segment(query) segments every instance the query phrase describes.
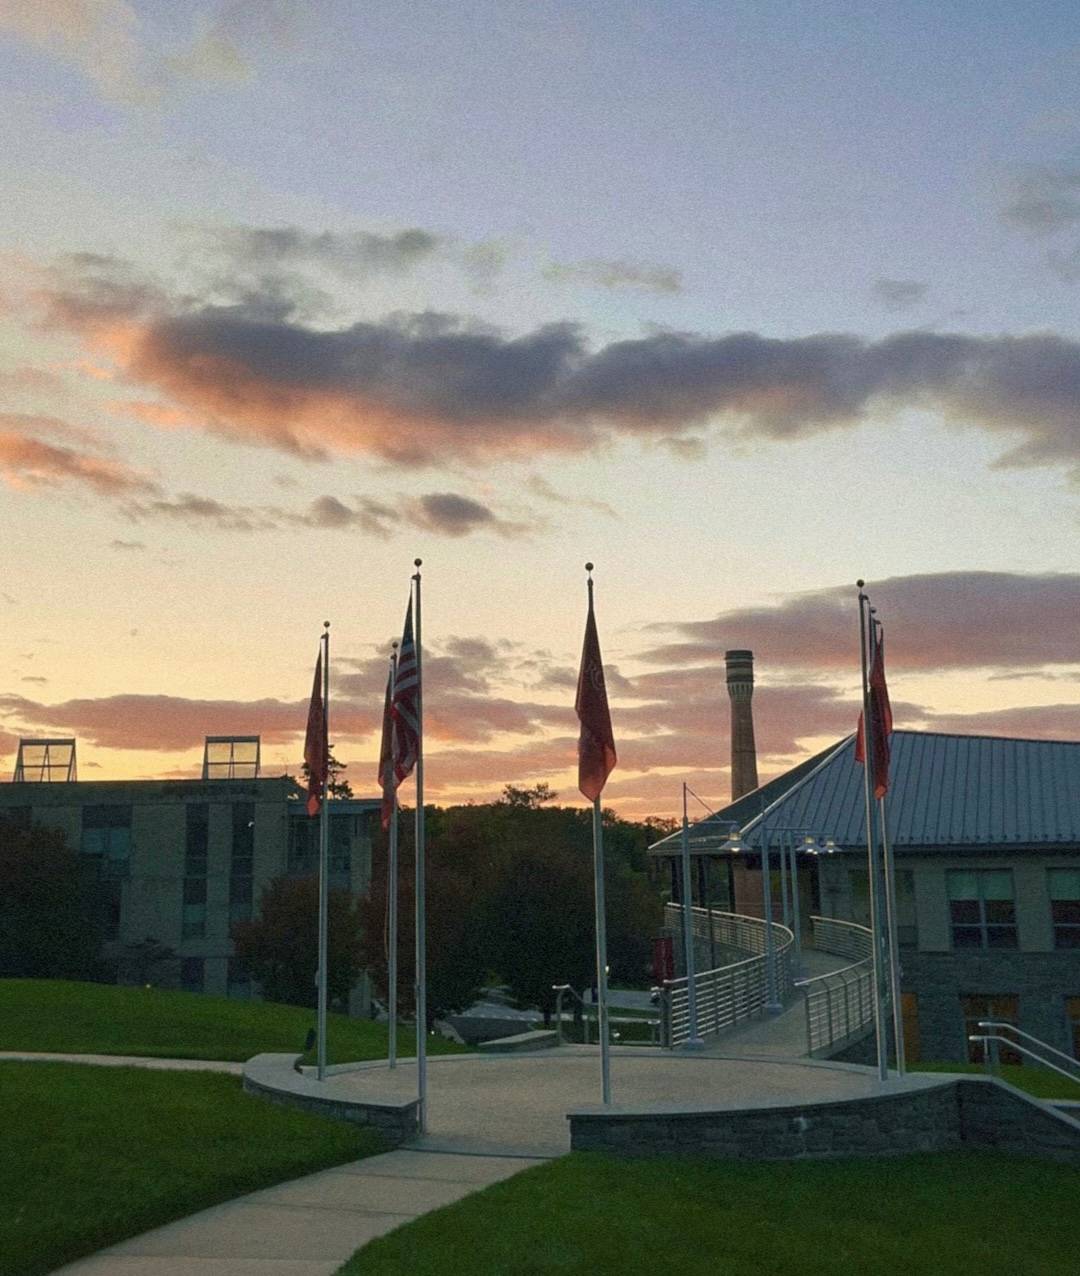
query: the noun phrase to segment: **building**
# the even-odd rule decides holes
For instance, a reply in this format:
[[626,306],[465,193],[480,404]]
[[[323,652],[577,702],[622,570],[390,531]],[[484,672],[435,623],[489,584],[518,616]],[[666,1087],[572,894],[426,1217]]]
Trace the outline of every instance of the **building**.
[[[275,877],[314,875],[318,865],[318,820],[307,816],[302,788],[291,777],[260,777],[258,737],[209,737],[201,780],[88,781],[75,779],[75,741],[24,741],[20,746],[15,781],[0,787],[0,824],[26,828],[36,824],[59,829],[84,860],[102,909],[105,937],[104,962],[117,982],[135,982],[146,976],[145,962],[134,947],[151,940],[177,954],[152,968],[153,982],[242,998],[258,993],[232,954],[230,927],[254,915],[262,891]],[[330,807],[330,885],[365,894],[370,883],[372,839],[379,800],[333,800]],[[370,996],[366,978],[355,990],[349,1010],[366,1014]],[[62,745],[70,747],[70,762],[61,765]]]
[[[958,1060],[973,1057],[967,1038],[980,1018],[1004,1019],[1080,1060],[1080,743],[897,731],[893,733],[887,827],[896,862],[898,935],[909,1059]],[[811,913],[869,924],[869,907],[863,775],[850,737],[691,827],[691,854],[711,871],[697,873],[699,895],[702,880],[730,883],[733,911],[762,916],[761,846],[764,828],[772,859],[773,899],[780,900],[779,853],[784,844],[796,850],[802,933],[809,940]],[[671,861],[674,875],[681,843],[678,833],[650,847],[650,855]],[[738,831],[743,850],[724,849]],[[749,871],[735,875],[733,864],[742,863]]]

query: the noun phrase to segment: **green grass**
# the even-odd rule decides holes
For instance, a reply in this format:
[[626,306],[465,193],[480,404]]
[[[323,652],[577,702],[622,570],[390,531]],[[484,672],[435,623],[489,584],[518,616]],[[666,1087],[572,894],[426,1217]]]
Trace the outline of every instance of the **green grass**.
[[[315,1020],[314,1011],[266,1002],[245,1001],[161,989],[46,980],[0,980],[0,1051],[84,1053],[242,1061],[262,1052],[300,1052]],[[387,1026],[332,1014],[328,1021],[327,1053],[330,1063],[387,1057]],[[463,1048],[434,1035],[428,1039],[431,1054],[460,1052]],[[399,1030],[399,1055],[408,1056],[416,1050],[412,1029]]]
[[[1080,1084],[1066,1079],[1047,1069],[1031,1066],[1001,1065],[998,1074],[1002,1080],[1036,1097],[1044,1099],[1080,1100]],[[908,1065],[910,1071],[929,1072],[953,1072],[986,1075],[986,1071],[982,1064],[960,1063],[919,1063]]]
[[305,1173],[385,1150],[375,1131],[278,1107],[243,1093],[238,1078],[205,1072],[170,1072],[48,1062],[28,1063],[0,1062],[0,1276],[35,1276],[95,1250],[210,1205]]
[[884,1271],[932,1276],[1064,1276],[1077,1270],[1075,1213],[1080,1174],[1075,1168],[984,1153],[957,1153],[868,1161],[759,1163],[680,1160],[618,1161],[593,1154],[577,1153],[526,1172],[405,1226],[363,1248],[341,1269],[340,1276],[444,1276],[448,1272],[482,1272],[486,1276],[613,1273],[621,1276],[877,1276]]

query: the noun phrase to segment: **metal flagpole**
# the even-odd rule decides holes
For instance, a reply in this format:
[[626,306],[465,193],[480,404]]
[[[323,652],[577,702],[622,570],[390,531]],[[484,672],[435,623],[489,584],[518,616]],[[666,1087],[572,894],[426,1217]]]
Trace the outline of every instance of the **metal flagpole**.
[[868,878],[871,928],[873,945],[873,1007],[879,1080],[884,1081],[888,1078],[887,1055],[887,1034],[882,1001],[882,963],[879,876],[874,834],[873,775],[873,726],[868,672],[869,598],[863,591],[864,581],[858,580],[858,589],[863,712],[864,793],[868,864]]
[[704,1048],[704,1043],[698,1033],[696,986],[696,969],[692,925],[692,895],[690,879],[689,827],[687,804],[687,785],[683,782],[683,808],[681,845],[682,859],[682,895],[683,937],[688,999],[688,1037],[684,1047],[691,1050]]
[[329,620],[324,623],[323,644],[323,696],[324,768],[319,836],[319,894],[317,1024],[317,1080],[324,1081],[326,1072],[327,998],[328,976],[328,838],[329,754]]
[[416,703],[417,735],[415,840],[415,899],[416,921],[415,927],[416,977],[416,1045],[418,1092],[418,1130],[422,1135],[427,1129],[426,965],[425,870],[423,773],[423,689],[421,655],[421,561],[418,557],[414,562],[417,571],[412,578],[415,584],[415,628],[414,635],[417,693]]
[[[889,955],[888,971],[897,1073],[902,1077],[906,1072],[903,1022],[901,996],[901,974],[899,960],[895,864],[887,826],[886,798],[882,796],[878,801],[879,824],[884,874],[884,887]],[[880,622],[875,620],[874,641],[879,639]]]
[[[398,999],[398,813],[397,786],[395,782],[392,786],[392,804],[389,834],[388,863],[388,989],[389,1011],[388,1040],[388,1064],[391,1069],[396,1068],[397,1053]],[[396,675],[396,654],[397,644],[395,641],[390,659],[391,667],[391,689]],[[388,764],[393,767],[393,750]]]
[[[593,808],[594,876],[597,980],[598,1022],[601,1054],[602,1082],[602,1102],[606,1105],[611,1103],[610,1046],[608,1022],[607,970],[602,819],[600,798],[594,799]],[[590,579],[589,584],[591,601],[592,583]]]

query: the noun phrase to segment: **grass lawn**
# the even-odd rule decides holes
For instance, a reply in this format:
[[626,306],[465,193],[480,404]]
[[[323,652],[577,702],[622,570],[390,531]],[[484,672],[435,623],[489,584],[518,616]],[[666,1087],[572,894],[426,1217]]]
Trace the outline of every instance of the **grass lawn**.
[[[1038,1098],[1047,1099],[1080,1100],[1080,1084],[1070,1081],[1047,1069],[1031,1066],[1002,1065],[999,1070],[1000,1079]],[[908,1065],[910,1071],[929,1072],[959,1072],[986,1075],[984,1067],[980,1064],[940,1063],[917,1063]]]
[[486,1276],[529,1276],[547,1273],[634,1276],[877,1276],[884,1272],[956,1276],[1066,1276],[1077,1271],[1076,1206],[1080,1175],[1077,1169],[985,1153],[953,1153],[894,1159],[830,1162],[760,1163],[678,1160],[618,1161],[595,1154],[577,1153],[517,1176],[405,1226],[363,1248],[341,1269],[340,1276],[444,1276],[448,1272],[482,1272]]
[[0,1062],[0,1276],[35,1276],[109,1244],[251,1190],[384,1150],[380,1136],[372,1130],[284,1109],[243,1093],[238,1078],[203,1072],[181,1073],[48,1062],[28,1063]]
[[[46,980],[0,979],[0,1051],[88,1053],[243,1061],[260,1052],[301,1052],[309,1028],[315,1024],[315,1012],[296,1007],[151,988]],[[387,1025],[331,1014],[328,1021],[328,1055],[330,1063],[385,1058],[387,1050]],[[436,1036],[428,1037],[430,1054],[460,1052],[463,1048]],[[416,1050],[412,1030],[399,1029],[399,1055],[408,1056]]]

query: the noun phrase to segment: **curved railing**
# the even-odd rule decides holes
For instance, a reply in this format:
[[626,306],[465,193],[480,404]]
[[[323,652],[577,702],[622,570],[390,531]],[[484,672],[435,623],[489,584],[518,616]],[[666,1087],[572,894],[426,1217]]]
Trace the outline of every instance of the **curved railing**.
[[[694,938],[747,952],[746,959],[694,974],[698,1034],[703,1037],[762,1014],[768,1001],[768,973],[766,969],[766,924],[762,919],[738,914],[691,908],[691,929]],[[662,1045],[676,1047],[690,1038],[688,977],[665,981],[659,990]],[[792,991],[791,952],[795,939],[790,929],[772,922],[777,1000],[782,1002]],[[681,932],[682,910],[678,904],[665,905],[665,925]]]
[[812,916],[814,947],[820,951],[856,959],[851,965],[825,975],[802,981],[798,985],[805,993],[808,1053],[813,1057],[827,1056],[862,1037],[873,1022],[873,936],[869,928],[831,918]]

